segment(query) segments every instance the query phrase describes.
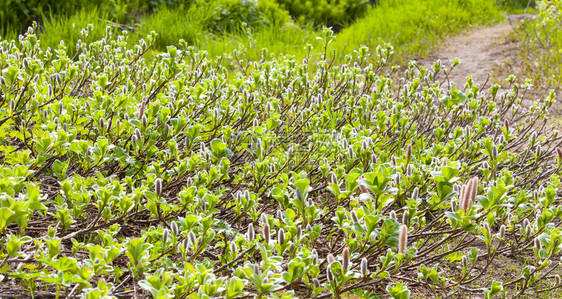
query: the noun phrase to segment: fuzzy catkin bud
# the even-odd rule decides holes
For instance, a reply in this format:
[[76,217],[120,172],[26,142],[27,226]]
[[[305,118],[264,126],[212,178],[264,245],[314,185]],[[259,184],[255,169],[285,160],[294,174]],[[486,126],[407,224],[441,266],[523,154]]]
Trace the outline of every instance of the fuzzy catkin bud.
[[562,149],[559,147],[557,147],[556,150],[558,159],[562,161]]
[[526,226],[526,230],[525,232],[527,237],[531,236],[532,231],[532,227],[529,225]]
[[312,280],[315,288],[320,288],[321,286],[319,280],[316,278],[315,278]]
[[368,271],[368,260],[365,258],[364,257],[361,261],[361,264],[360,269],[361,273],[363,276],[367,275]]
[[142,101],[144,102],[141,102],[138,113],[138,118],[139,120],[143,118],[145,113],[146,105],[147,105],[146,101]]
[[499,231],[499,238],[503,240],[505,237],[506,227],[505,225],[501,225]]
[[393,209],[391,212],[390,210],[389,217],[396,220],[397,218],[396,213]]
[[416,200],[419,198],[419,190],[417,186],[416,189],[415,187],[412,193],[412,197],[415,201]]
[[296,196],[299,201],[302,201],[303,199],[302,193],[300,189],[300,188],[297,187],[295,190],[296,192]]
[[186,251],[189,247],[189,239],[187,238],[185,238],[182,243],[182,244]]
[[406,160],[409,161],[410,161],[410,160],[412,153],[412,146],[413,145],[409,144],[406,151]]
[[279,229],[278,234],[278,241],[280,245],[283,245],[285,242],[285,234],[283,229]]
[[191,243],[191,244],[195,244],[196,242],[196,236],[194,232],[193,231],[189,231],[191,232],[188,234],[189,239]]
[[555,274],[555,286],[556,286],[560,285],[561,281],[561,277],[557,274],[556,276]]
[[162,193],[162,180],[160,179],[156,179],[155,184],[155,192],[158,197],[160,197]]
[[318,254],[316,250],[317,249],[313,249],[311,253],[312,257],[312,261],[313,265],[316,265],[318,262]]
[[247,237],[249,241],[253,241],[255,238],[255,234],[254,227],[252,223],[251,222],[248,226],[247,235]]
[[467,255],[463,256],[461,262],[462,262],[462,266],[465,268],[468,268],[469,264],[469,260],[467,256],[465,256]]
[[268,244],[270,243],[270,227],[268,223],[265,223],[263,227],[263,232],[265,243]]
[[235,253],[237,251],[237,247],[235,242],[231,242],[230,244],[230,248],[231,252]]
[[407,226],[403,224],[400,229],[399,235],[398,246],[398,253],[403,254],[404,254],[408,245],[408,228]]
[[330,264],[336,262],[336,260],[334,256],[330,253],[327,256],[327,260],[328,264]]
[[343,249],[342,254],[343,259],[342,260],[342,268],[344,273],[347,272],[348,266],[349,268],[350,258],[350,253],[348,248],[347,247]]
[[168,236],[169,231],[168,233],[168,229],[164,229],[163,232],[162,243],[164,246],[167,242]]
[[353,211],[350,212],[350,213],[352,221],[355,223],[358,223],[359,221],[357,216],[355,212]]
[[541,248],[541,243],[538,237],[534,239],[534,245],[537,250],[540,250]]
[[464,210],[465,212],[468,211],[468,210],[470,206],[470,202],[467,190],[467,186],[466,184],[461,186],[459,198],[460,209]]
[[143,116],[142,119],[142,124],[145,129],[148,125],[148,121],[146,116]]
[[326,275],[327,281],[329,282],[334,280],[333,275],[330,268],[330,263],[327,268]]
[[142,135],[139,129],[137,127],[135,130],[135,135],[137,139],[137,140],[141,140],[142,139]]
[[333,173],[332,173],[330,177],[331,181],[331,183],[336,184],[334,185],[338,185],[338,183],[336,175]]
[[402,216],[402,223],[408,225],[409,223],[409,214],[408,210],[405,210]]
[[176,237],[179,233],[179,229],[177,223],[174,221],[172,221],[170,227],[172,232]]

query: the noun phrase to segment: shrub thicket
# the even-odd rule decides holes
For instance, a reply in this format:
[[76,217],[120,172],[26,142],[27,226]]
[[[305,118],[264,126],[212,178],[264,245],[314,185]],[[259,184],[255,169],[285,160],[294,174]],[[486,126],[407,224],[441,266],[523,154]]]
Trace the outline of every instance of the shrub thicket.
[[[517,85],[512,77],[503,92],[497,84],[485,89],[469,80],[461,89],[444,90],[436,75],[451,71],[439,63],[426,70],[411,62],[400,81],[393,82],[385,71],[392,47],[361,48],[341,66],[332,65],[330,56],[298,62],[289,56],[256,64],[239,61],[239,72],[231,74],[229,61],[207,59],[205,53],[171,46],[150,64],[142,58],[154,40],[151,35],[129,50],[127,35],[113,36],[110,30],[102,40],[77,44],[77,60],[71,60],[63,47],[42,51],[32,30],[21,39],[0,42],[0,80],[0,245],[2,294],[21,296],[23,292],[36,295],[93,298],[151,294],[154,298],[257,295],[261,297],[331,297],[354,291],[364,296],[383,290],[395,298],[405,298],[420,286],[442,297],[457,294],[516,295],[544,293],[560,287],[558,259],[562,245],[562,211],[557,193],[562,160],[561,137],[548,127],[548,109],[553,103],[552,97],[521,106],[528,85]],[[487,279],[499,268],[497,261],[507,259],[515,269]],[[322,39],[326,48],[333,35],[325,29]],[[82,31],[82,42],[92,28]]]
[[313,0],[309,1],[291,0],[275,0],[288,10],[293,17],[301,23],[312,23],[318,26],[335,26],[339,28],[364,15],[368,6],[368,2],[364,0]]
[[[523,22],[519,29],[515,34],[519,42],[518,47],[519,55],[515,67],[522,70],[524,75],[533,78],[533,83],[536,86],[546,86],[559,89],[562,83],[562,1],[558,0],[543,0],[538,2],[536,9],[537,13],[536,17]],[[522,65],[519,61],[523,61]]]

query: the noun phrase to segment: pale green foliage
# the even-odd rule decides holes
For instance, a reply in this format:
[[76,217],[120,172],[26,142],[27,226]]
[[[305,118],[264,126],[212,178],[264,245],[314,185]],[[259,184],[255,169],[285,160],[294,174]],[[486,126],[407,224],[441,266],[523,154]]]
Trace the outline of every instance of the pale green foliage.
[[[179,48],[170,46],[150,64],[142,58],[155,40],[150,35],[131,48],[127,35],[114,36],[110,29],[101,40],[77,43],[75,60],[68,57],[64,48],[42,50],[33,29],[20,39],[0,43],[0,153],[0,251],[5,279],[14,279],[19,286],[2,292],[48,292],[80,295],[86,298],[151,295],[155,298],[222,296],[228,298],[249,295],[290,298],[296,296],[326,298],[376,284],[396,299],[409,297],[412,279],[417,279],[440,296],[468,293],[490,297],[505,290],[542,292],[541,283],[556,268],[561,242],[559,185],[560,157],[555,157],[562,138],[547,126],[552,97],[521,107],[521,95],[530,86],[516,84],[511,77],[505,90],[496,85],[483,90],[469,79],[465,86],[444,90],[435,75],[451,72],[439,62],[427,70],[412,62],[396,83],[386,72],[393,47],[361,48],[341,65],[333,65],[330,54],[302,61],[289,56],[255,63],[243,60],[212,60],[181,41]],[[497,283],[481,278],[494,269],[496,260],[509,252],[528,264]],[[459,187],[477,175],[470,188],[476,192],[475,199],[458,210]],[[333,32],[322,30],[320,52],[329,53]],[[82,42],[95,29],[90,27],[81,32]]]

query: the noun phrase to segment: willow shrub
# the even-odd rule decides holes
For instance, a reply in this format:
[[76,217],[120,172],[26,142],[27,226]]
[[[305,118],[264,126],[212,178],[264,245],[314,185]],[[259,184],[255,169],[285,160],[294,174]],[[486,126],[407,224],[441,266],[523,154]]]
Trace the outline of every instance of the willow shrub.
[[[371,50],[363,47],[337,66],[330,63],[331,58],[297,61],[289,57],[255,63],[240,62],[238,71],[230,74],[231,61],[206,59],[206,54],[187,47],[170,47],[149,64],[142,57],[154,41],[150,35],[131,48],[125,35],[113,36],[110,29],[102,40],[77,43],[78,54],[72,61],[63,47],[42,51],[32,29],[19,40],[1,41],[0,116],[0,247],[3,293],[20,296],[34,294],[89,298],[150,295],[156,298],[221,296],[228,298],[249,295],[264,297],[338,297],[347,292],[386,292],[394,298],[404,298],[421,287],[442,296],[458,294],[493,295],[503,292],[519,296],[549,291],[560,286],[558,259],[562,244],[560,199],[557,195],[561,162],[560,136],[548,127],[548,109],[553,103],[552,97],[521,106],[528,86],[510,82],[503,90],[497,85],[482,89],[469,79],[464,88],[445,90],[435,76],[451,71],[439,63],[428,69],[411,63],[400,80],[392,82],[385,69],[393,48],[387,45]],[[515,270],[488,279],[506,254],[523,263]],[[324,30],[323,44],[327,48],[333,33]],[[85,41],[91,27],[81,32]]]

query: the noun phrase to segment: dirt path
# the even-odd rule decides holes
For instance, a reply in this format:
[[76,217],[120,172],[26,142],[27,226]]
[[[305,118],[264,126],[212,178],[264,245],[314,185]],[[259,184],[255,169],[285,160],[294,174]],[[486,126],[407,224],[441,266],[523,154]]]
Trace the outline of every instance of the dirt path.
[[472,76],[474,82],[481,85],[487,80],[488,75],[492,74],[495,66],[501,65],[513,50],[514,45],[505,38],[514,28],[519,20],[530,16],[520,15],[508,15],[509,23],[498,24],[493,26],[474,29],[464,34],[453,37],[448,40],[439,48],[431,53],[427,58],[422,61],[422,65],[429,66],[438,59],[449,69],[453,58],[459,58],[460,62],[453,71],[449,78],[452,83],[460,89],[466,82],[467,76]]

